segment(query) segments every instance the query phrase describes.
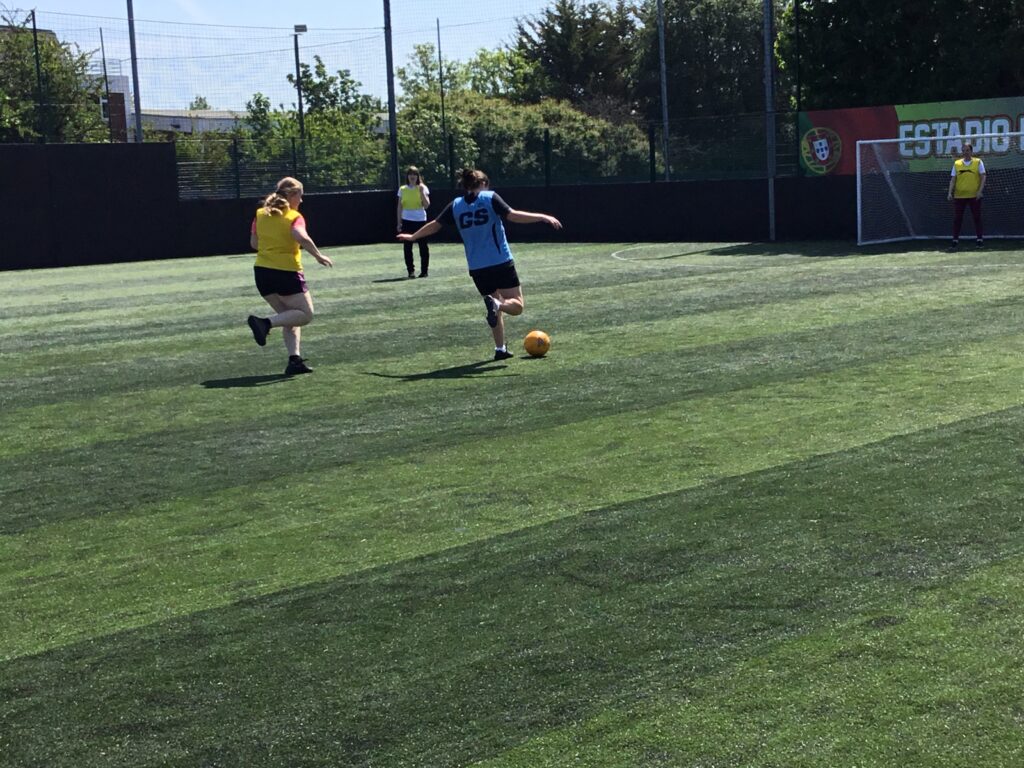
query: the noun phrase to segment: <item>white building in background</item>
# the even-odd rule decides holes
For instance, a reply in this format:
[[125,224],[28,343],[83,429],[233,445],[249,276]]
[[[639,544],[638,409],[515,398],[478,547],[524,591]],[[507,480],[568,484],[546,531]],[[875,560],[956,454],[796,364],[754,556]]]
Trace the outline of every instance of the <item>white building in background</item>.
[[[144,104],[140,113],[143,130],[159,131],[169,134],[192,134],[210,132],[228,132],[240,126],[248,113],[242,111],[203,109],[163,109],[147,108]],[[109,61],[106,76],[106,86],[110,95],[109,103],[105,91],[101,99],[101,110],[105,120],[111,119],[111,105],[113,105],[113,125],[115,134],[130,142],[135,142],[135,111],[129,75],[123,73],[120,61]],[[100,63],[95,63],[90,73],[99,80],[104,76]]]
[[248,113],[239,111],[204,109],[195,110],[183,109],[178,110],[150,109],[143,107],[141,113],[141,119],[144,129],[176,133],[192,134],[210,132],[228,132],[242,125]]

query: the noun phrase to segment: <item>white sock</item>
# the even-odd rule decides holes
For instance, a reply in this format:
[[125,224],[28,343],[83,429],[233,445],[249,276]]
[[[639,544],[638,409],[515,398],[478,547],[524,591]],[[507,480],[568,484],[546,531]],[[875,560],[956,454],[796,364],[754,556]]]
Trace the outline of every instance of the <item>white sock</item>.
[[495,351],[498,351],[503,352],[507,351],[506,346],[507,345],[503,345],[499,347],[495,346]]

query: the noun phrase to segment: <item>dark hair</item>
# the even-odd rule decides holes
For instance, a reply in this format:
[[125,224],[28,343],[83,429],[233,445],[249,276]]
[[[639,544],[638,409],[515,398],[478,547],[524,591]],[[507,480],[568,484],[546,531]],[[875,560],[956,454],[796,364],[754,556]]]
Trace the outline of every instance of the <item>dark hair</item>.
[[290,209],[290,204],[286,195],[297,191],[301,193],[303,190],[303,185],[297,179],[290,177],[285,177],[279,181],[274,192],[267,196],[263,203],[263,207],[268,215],[282,215]]
[[466,192],[473,192],[482,186],[489,185],[489,180],[486,174],[482,171],[469,168],[464,168],[459,171],[459,184]]
[[415,166],[410,165],[405,172],[406,177],[411,174],[415,174],[422,179],[422,175],[419,169]]

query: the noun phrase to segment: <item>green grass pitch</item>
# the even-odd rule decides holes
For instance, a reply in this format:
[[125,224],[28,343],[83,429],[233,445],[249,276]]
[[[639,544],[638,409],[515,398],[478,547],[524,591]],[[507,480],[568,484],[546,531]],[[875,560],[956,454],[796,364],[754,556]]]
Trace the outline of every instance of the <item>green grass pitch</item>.
[[[948,254],[930,246],[858,251],[848,244],[753,245],[514,244],[528,310],[507,323],[516,358],[494,364],[483,309],[455,245],[434,245],[430,279],[406,281],[398,245],[331,249],[335,270],[306,265],[318,313],[303,342],[315,374],[286,380],[280,332],[262,349],[253,344],[244,317],[264,306],[251,285],[250,255],[3,274],[0,331],[0,767],[83,768],[117,766],[306,766],[531,768],[1021,766],[1024,753],[1024,252],[1010,246]],[[526,359],[520,340],[533,327],[549,332],[554,346],[545,359]]]

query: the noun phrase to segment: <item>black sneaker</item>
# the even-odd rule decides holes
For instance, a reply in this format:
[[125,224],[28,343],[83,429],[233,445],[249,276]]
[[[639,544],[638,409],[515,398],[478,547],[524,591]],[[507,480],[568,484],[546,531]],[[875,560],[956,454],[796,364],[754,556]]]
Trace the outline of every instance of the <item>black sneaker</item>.
[[496,349],[494,353],[494,359],[496,361],[509,359],[515,357],[512,353],[506,350],[500,350]]
[[416,276],[414,271],[409,271],[408,274],[408,279],[414,279]]
[[424,278],[428,277],[428,273],[427,271],[423,271],[417,276],[420,278]]
[[984,248],[984,240],[980,238],[976,240],[976,247],[980,248]]
[[249,315],[247,321],[256,342],[259,346],[265,346],[269,332],[271,328],[271,324],[269,319],[256,317],[257,316]]
[[289,361],[284,373],[288,376],[310,373],[312,373],[313,369],[307,365],[306,361],[297,356],[295,357],[290,357]]
[[487,307],[487,315],[486,319],[489,326],[492,328],[496,327],[498,320],[498,312],[499,302],[489,295],[484,297],[485,306]]
[[957,240],[953,240],[950,244],[949,248],[947,249],[950,251],[957,251],[958,249],[958,242]]

